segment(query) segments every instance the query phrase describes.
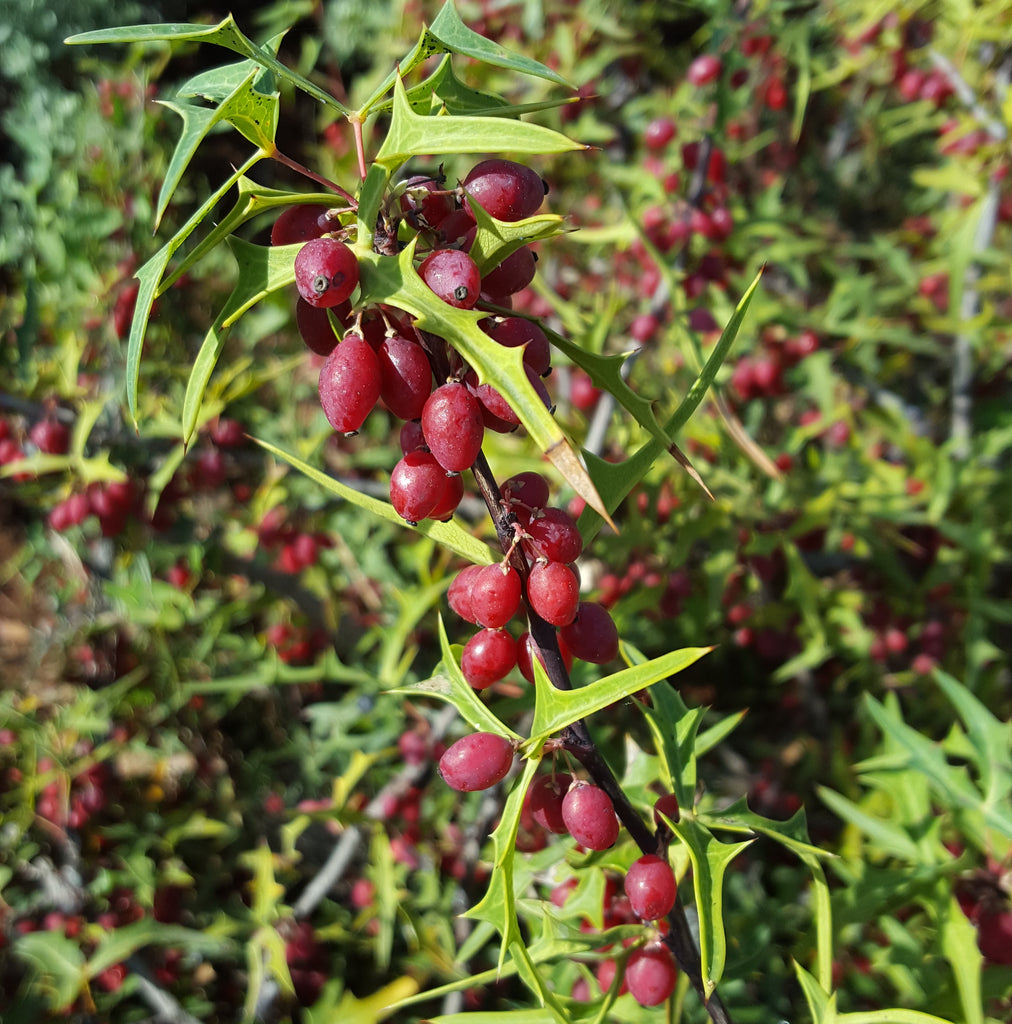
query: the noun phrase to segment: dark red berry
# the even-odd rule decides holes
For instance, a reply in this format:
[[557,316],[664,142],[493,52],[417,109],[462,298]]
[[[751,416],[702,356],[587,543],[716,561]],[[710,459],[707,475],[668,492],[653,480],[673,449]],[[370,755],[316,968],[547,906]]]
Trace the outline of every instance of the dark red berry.
[[463,183],[464,191],[476,200],[485,211],[499,220],[513,222],[532,216],[540,208],[547,190],[547,185],[535,171],[523,165],[504,159],[490,159],[477,164],[468,174]]
[[481,275],[473,259],[465,252],[455,249],[441,249],[433,252],[423,260],[418,269],[419,276],[440,299],[457,308],[468,309],[473,307],[479,298],[481,287]]
[[380,366],[375,352],[359,335],[348,334],[327,358],[320,371],[319,393],[322,406],[328,420],[335,430],[345,433],[355,433],[379,398],[381,381]]
[[496,564],[482,567],[472,578],[470,592],[471,609],[477,623],[486,627],[502,627],[519,611],[522,589],[519,575],[513,567]]
[[390,487],[390,499],[395,511],[408,522],[414,524],[429,516],[443,497],[447,478],[445,472],[429,452],[417,450],[404,455],[391,472]]
[[453,789],[468,792],[487,789],[504,778],[512,766],[514,750],[509,740],[502,736],[493,733],[479,732],[461,738],[449,747],[439,760],[439,771],[445,782]]
[[313,240],[338,227],[339,223],[336,217],[332,217],[330,208],[321,204],[302,204],[287,208],[279,216],[272,227],[271,236],[271,245],[280,246]]
[[295,259],[295,283],[301,297],[313,307],[334,307],[349,299],[359,282],[359,268],[354,254],[348,246],[332,238],[316,238],[306,243],[299,251]]
[[567,792],[562,805],[562,814],[567,830],[581,845],[592,850],[607,850],[618,840],[619,826],[611,799],[604,790],[588,783],[576,783]]
[[419,343],[397,335],[385,338],[379,348],[378,355],[381,374],[381,398],[392,413],[400,419],[411,420],[419,418],[432,389],[432,371],[426,354]]
[[674,958],[668,947],[661,943],[655,943],[636,950],[632,953],[626,966],[625,981],[635,1000],[643,1006],[655,1006],[666,1001],[674,990],[677,974],[677,969]]
[[653,921],[666,916],[673,908],[677,890],[674,874],[668,861],[651,854],[639,857],[629,868],[625,880],[625,890],[635,915],[644,920]]
[[568,830],[562,816],[562,802],[572,782],[572,776],[565,772],[548,775],[539,775],[534,777],[529,794],[529,806],[535,822],[548,831],[557,834],[566,834]]
[[578,606],[575,618],[561,628],[561,635],[576,658],[595,664],[605,664],[617,657],[619,650],[619,638],[618,631],[607,609],[601,605],[593,602],[581,602]]
[[579,583],[574,572],[566,565],[560,562],[537,562],[531,569],[528,579],[527,596],[531,609],[542,618],[554,626],[565,626],[572,622],[576,615],[579,602]]
[[436,389],[425,402],[421,416],[422,429],[427,443],[432,453],[447,472],[461,472],[472,465],[480,452],[484,429],[480,405],[464,384],[452,381]]

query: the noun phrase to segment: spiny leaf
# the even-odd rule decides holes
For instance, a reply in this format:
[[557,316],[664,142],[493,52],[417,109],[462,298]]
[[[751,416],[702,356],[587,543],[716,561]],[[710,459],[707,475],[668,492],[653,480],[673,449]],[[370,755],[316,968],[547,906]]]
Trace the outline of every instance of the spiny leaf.
[[453,521],[445,522],[423,521],[412,527],[399,516],[390,504],[371,497],[344,484],[293,455],[264,440],[251,438],[256,443],[307,476],[326,490],[366,510],[380,518],[429,537],[448,549],[476,564],[490,564],[497,559],[488,546],[465,531]]
[[[725,359],[737,334],[762,275],[761,269],[740,300],[706,363],[676,411],[662,427],[666,436],[674,436],[688,420],[705,396]],[[596,486],[606,495],[609,513],[615,510],[647,472],[664,450],[658,439],[651,438],[632,457],[617,463],[609,463],[585,453],[589,473]],[[596,510],[587,508],[581,513],[578,523],[586,544],[597,534],[603,522]]]
[[552,686],[538,660],[534,660],[536,686],[535,709],[530,738],[526,747],[537,751],[547,738],[576,722],[663,680],[686,668],[713,648],[688,648],[663,655],[648,662],[625,669],[580,688],[569,690],[560,690]]
[[131,26],[93,31],[71,36],[64,41],[68,44],[77,45],[100,43],[142,43],[162,41],[175,42],[206,42],[221,46],[248,58],[328,106],[335,108],[345,115],[349,113],[348,108],[307,79],[286,67],[267,48],[256,45],[239,30],[231,14],[214,26],[178,23]]
[[195,228],[211,211],[220,200],[265,154],[259,150],[195,211],[175,235],[136,272],[135,276],[140,282],[128,341],[126,379],[126,385],[129,411],[136,427],[137,423],[137,390],[143,342],[158,286],[173,254],[189,236]]
[[196,425],[207,384],[223,349],[228,330],[242,314],[267,295],[294,283],[294,259],[302,245],[297,243],[286,246],[258,246],[229,234],[227,241],[235,256],[239,267],[239,278],[224,306],[215,319],[207,333],[192,367],[184,398],[182,414],[182,434],[184,443],[188,444]]
[[529,155],[559,153],[588,148],[547,127],[520,121],[505,121],[496,117],[425,116],[417,114],[411,106],[400,78],[395,81],[391,125],[375,161],[392,170],[413,156],[423,154],[447,154],[505,152]]
[[489,215],[473,198],[469,204],[477,224],[476,235],[469,252],[483,276],[498,265],[511,254],[532,241],[548,239],[563,234],[566,230],[563,219],[557,215],[549,214],[539,215],[515,222],[503,222]]
[[722,893],[723,877],[728,866],[735,857],[751,844],[752,840],[734,844],[725,844],[718,841],[702,823],[691,817],[684,817],[678,822],[669,821],[670,827],[686,846],[693,869],[692,879],[699,924],[701,975],[706,999],[712,994],[723,973],[726,955],[726,942],[723,922]]
[[279,93],[273,87],[273,76],[264,72],[253,60],[241,63],[246,69],[246,74],[233,91],[214,109],[190,103],[159,101],[162,105],[178,114],[183,120],[183,129],[166,172],[157,203],[155,221],[156,230],[187,166],[212,128],[222,122],[229,122],[242,134],[263,151],[269,152],[273,149],[279,114]]
[[392,690],[387,692],[399,695],[434,697],[453,704],[468,724],[477,731],[491,732],[515,741],[522,738],[502,722],[478,697],[475,690],[467,683],[460,668],[459,657],[449,643],[441,614],[438,623],[440,643],[442,652],[442,673],[432,679]]
[[356,248],[361,273],[362,305],[380,303],[392,305],[412,315],[420,329],[433,332],[448,341],[476,371],[480,380],[495,387],[512,406],[533,441],[557,468],[567,482],[591,507],[606,511],[600,496],[562,431],[531,385],[523,369],[522,349],[503,347],[477,327],[477,322],[488,315],[479,311],[457,309],[440,300],[419,277],[413,265],[414,244],[410,244],[397,256],[383,256]]
[[556,72],[531,58],[512,52],[473,31],[464,24],[451,0],[447,0],[428,30],[430,35],[440,42],[451,52],[472,58],[480,62],[518,73],[538,77],[571,88],[570,83]]

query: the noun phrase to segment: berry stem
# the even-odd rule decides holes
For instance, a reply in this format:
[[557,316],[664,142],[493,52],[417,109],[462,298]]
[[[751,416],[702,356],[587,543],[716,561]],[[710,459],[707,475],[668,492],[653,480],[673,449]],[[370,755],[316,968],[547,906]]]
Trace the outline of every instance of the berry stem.
[[318,174],[309,168],[284,154],[275,147],[268,155],[273,159],[343,197],[349,203],[351,210],[356,210],[358,205],[356,198],[348,191],[336,183]]

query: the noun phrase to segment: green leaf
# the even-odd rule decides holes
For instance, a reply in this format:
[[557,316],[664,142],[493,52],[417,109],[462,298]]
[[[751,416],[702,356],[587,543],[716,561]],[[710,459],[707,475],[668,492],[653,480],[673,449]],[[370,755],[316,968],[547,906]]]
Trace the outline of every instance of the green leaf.
[[696,746],[698,729],[706,712],[706,708],[689,709],[673,686],[657,689],[652,695],[652,706],[644,706],[642,710],[647,720],[661,764],[661,783],[677,797],[679,806],[688,809],[695,805],[697,785],[696,762]]
[[960,907],[955,897],[951,895],[951,883],[947,878],[944,883],[947,898],[942,897],[942,914],[939,923],[941,948],[952,969],[955,977],[965,1024],[985,1024],[982,1009],[981,973],[983,957],[978,947],[976,930]]
[[442,654],[442,673],[428,680],[385,692],[398,695],[433,697],[453,704],[464,719],[475,730],[495,733],[511,740],[519,740],[521,736],[507,726],[481,701],[473,687],[466,681],[460,668],[459,656],[450,645],[441,614],[438,620],[439,635]]
[[820,798],[839,818],[853,825],[868,837],[881,851],[914,863],[919,859],[917,846],[906,830],[890,821],[870,815],[849,799],[825,787],[818,787],[817,791]]
[[382,303],[392,305],[412,315],[418,327],[446,339],[476,371],[480,381],[494,386],[512,406],[533,441],[555,466],[565,480],[591,507],[606,511],[600,496],[562,431],[531,385],[523,368],[523,354],[520,348],[504,348],[478,327],[477,323],[488,315],[479,311],[457,309],[442,301],[422,282],[413,265],[414,244],[410,244],[397,256],[384,256],[356,247],[360,270],[361,304]]
[[1007,807],[1009,795],[1012,791],[1012,722],[999,720],[968,688],[940,669],[935,669],[934,677],[966,726],[968,738],[966,753],[973,761],[979,773],[980,785],[986,803],[996,809]]
[[543,1009],[521,1010],[523,1009],[508,1011],[489,1011],[465,1012],[426,1018],[426,1024],[554,1024],[558,1019],[551,1011]]
[[538,77],[571,88],[570,84],[561,76],[544,65],[526,56],[514,53],[473,31],[464,24],[451,0],[447,0],[428,30],[429,34],[444,45],[450,52],[469,57],[480,62],[520,74]]
[[446,548],[476,564],[490,564],[498,559],[488,546],[465,531],[455,522],[423,521],[412,527],[397,514],[391,505],[351,488],[293,455],[262,439],[250,438],[256,443],[307,476],[327,491],[352,503],[383,519],[431,538]]
[[[738,303],[705,365],[675,412],[663,426],[665,436],[674,436],[688,420],[705,396],[727,356],[740,328],[762,276],[761,269]],[[608,496],[607,504],[610,515],[646,474],[665,448],[657,439],[651,438],[630,458],[614,464],[585,454],[590,476],[600,491]],[[580,515],[578,524],[586,545],[594,538],[604,523],[596,509],[588,507]]]
[[530,737],[525,746],[531,750],[538,750],[549,737],[580,720],[608,707],[683,670],[709,652],[713,648],[685,648],[625,669],[583,687],[570,690],[559,690],[553,686],[535,658],[534,662],[536,695],[534,716]]
[[81,989],[84,979],[84,955],[78,943],[55,931],[37,931],[20,936],[14,944],[14,950],[20,958],[28,962],[41,977],[36,985],[44,993],[52,1009],[59,1011],[68,1008],[74,1001]]
[[128,341],[126,379],[128,407],[136,429],[137,425],[137,392],[140,363],[144,337],[159,284],[172,256],[201,221],[210,213],[220,200],[265,154],[259,150],[198,208],[174,236],[136,272],[135,276],[139,282],[139,292],[137,297]]
[[[178,114],[183,119],[183,129],[166,172],[157,203],[155,221],[156,230],[187,166],[212,128],[223,121],[231,123],[237,130],[264,152],[272,152],[279,116],[279,93],[273,86],[273,76],[262,71],[256,63],[247,60],[237,67],[246,69],[245,76],[228,96],[215,109],[188,103],[159,101],[162,105]],[[223,68],[221,72],[232,73],[235,68]]]
[[831,994],[806,970],[795,960],[793,964],[814,1024],[834,1024],[838,1019],[835,994]]
[[1012,813],[1007,806],[995,806],[984,801],[963,768],[950,764],[941,748],[928,738],[905,724],[898,715],[893,715],[871,695],[865,693],[865,705],[870,715],[886,735],[905,751],[908,759],[907,764],[925,776],[937,795],[953,808],[959,807],[980,813],[986,824],[1012,840]]
[[208,935],[201,931],[175,925],[163,924],[152,919],[146,919],[122,926],[106,933],[87,962],[85,970],[88,978],[94,978],[108,968],[125,960],[139,950],[148,946],[176,947],[186,952],[199,953],[208,956],[219,956],[234,953],[237,945],[230,939]]
[[702,981],[707,999],[713,993],[723,974],[726,956],[726,943],[723,919],[723,877],[728,866],[735,857],[750,845],[753,840],[732,844],[720,843],[700,821],[691,817],[683,817],[679,822],[669,822],[673,831],[685,845],[693,868],[693,886],[698,917]]
[[132,26],[93,31],[71,36],[64,41],[69,45],[78,45],[101,43],[202,42],[218,45],[251,59],[264,68],[272,72],[281,80],[287,81],[326,105],[336,109],[345,115],[349,113],[348,108],[307,79],[283,65],[268,48],[256,45],[239,30],[231,14],[230,15],[216,25],[211,26],[196,24],[174,23]]
[[298,242],[287,246],[257,246],[230,234],[227,241],[238,263],[239,275],[238,280],[224,306],[208,330],[191,370],[184,398],[182,414],[182,435],[184,444],[188,444],[196,427],[204,394],[227,337],[229,327],[250,308],[269,294],[291,285],[294,281],[294,260],[301,246]]
[[500,221],[488,214],[473,198],[469,204],[477,224],[476,236],[469,252],[483,276],[496,267],[508,256],[530,242],[555,237],[566,232],[563,219],[559,216],[550,214],[540,215],[514,222]]
[[527,155],[561,153],[588,148],[553,130],[536,124],[491,117],[431,116],[417,114],[411,107],[402,80],[395,80],[391,125],[374,162],[392,170],[411,157],[424,154],[466,154],[496,152],[507,152]]

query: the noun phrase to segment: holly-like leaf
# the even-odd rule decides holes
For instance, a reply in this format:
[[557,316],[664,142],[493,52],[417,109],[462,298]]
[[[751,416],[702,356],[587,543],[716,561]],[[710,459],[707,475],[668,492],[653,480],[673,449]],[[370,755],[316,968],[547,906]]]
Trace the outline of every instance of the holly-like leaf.
[[413,265],[414,244],[410,244],[397,256],[383,256],[356,247],[360,270],[361,304],[381,303],[392,305],[412,315],[419,329],[437,334],[451,344],[477,373],[481,382],[490,384],[498,390],[514,409],[532,440],[556,467],[565,480],[591,507],[605,511],[604,505],[588,474],[560,428],[531,385],[523,368],[523,350],[499,345],[476,324],[488,314],[473,310],[456,309],[439,299],[419,277]]
[[476,564],[490,564],[496,560],[496,556],[488,546],[464,530],[455,522],[422,521],[412,527],[399,516],[390,504],[374,498],[344,484],[292,454],[287,452],[264,440],[251,438],[255,443],[301,472],[327,491],[342,498],[380,518],[428,536],[447,549]]
[[448,51],[471,58],[481,63],[487,64],[520,74],[538,77],[571,88],[571,84],[556,72],[529,57],[514,53],[473,31],[464,24],[451,0],[447,0],[428,30],[430,35],[441,43]]
[[[156,205],[155,224],[156,230],[187,166],[211,129],[220,122],[228,122],[265,153],[273,152],[279,114],[279,93],[274,87],[273,74],[263,71],[254,61],[246,61],[237,67],[246,69],[245,75],[235,88],[217,107],[211,108],[191,103],[159,101],[162,105],[178,114],[183,119],[183,129],[166,172]],[[228,80],[235,71],[235,67],[219,69],[230,74]]]
[[699,925],[701,975],[706,999],[712,994],[720,980],[725,966],[726,946],[722,907],[723,899],[722,887],[725,871],[733,859],[751,844],[753,840],[732,844],[720,843],[705,825],[693,817],[684,817],[678,822],[669,821],[670,827],[685,845],[693,868],[692,879]]
[[182,414],[182,434],[184,443],[188,444],[196,426],[206,387],[223,348],[229,328],[246,311],[269,294],[293,284],[295,278],[294,262],[301,245],[297,243],[286,246],[257,246],[230,234],[227,241],[238,263],[239,277],[228,299],[208,330],[191,370],[184,398]]
[[282,80],[287,81],[326,105],[348,115],[349,110],[332,96],[301,75],[289,69],[265,46],[259,46],[246,37],[238,28],[231,14],[216,25],[210,26],[197,24],[171,23],[122,27],[93,31],[71,36],[64,41],[68,44],[75,45],[114,43],[181,42],[210,43],[221,46],[252,60]]
[[414,155],[461,154],[503,152],[527,155],[560,153],[589,148],[551,129],[536,124],[493,117],[429,116],[416,113],[407,97],[403,81],[399,78],[395,81],[391,124],[375,161],[392,170]]
[[566,232],[564,221],[560,216],[551,214],[539,215],[516,222],[503,222],[489,215],[473,198],[469,204],[476,221],[477,229],[469,254],[477,265],[482,276],[497,266],[507,257],[530,242],[554,237]]
[[625,669],[583,687],[570,690],[559,690],[552,685],[537,659],[533,661],[536,688],[534,717],[530,737],[526,745],[529,750],[538,750],[548,738],[583,718],[602,710],[684,669],[709,652],[713,648],[685,648]]
[[212,936],[196,929],[162,923],[151,919],[145,919],[112,929],[104,935],[87,961],[85,972],[88,978],[94,978],[108,968],[125,960],[139,950],[148,946],[174,947],[190,953],[199,953],[208,956],[219,956],[233,954],[237,948],[234,941],[222,936]]
[[479,698],[475,690],[466,681],[461,670],[459,650],[450,645],[441,614],[438,621],[439,635],[442,653],[441,672],[429,680],[398,688],[387,692],[398,695],[432,697],[453,704],[464,719],[476,731],[491,732],[511,740],[520,740],[521,736],[503,723]]
[[170,240],[135,273],[139,286],[127,347],[126,385],[129,412],[137,427],[137,390],[141,357],[144,337],[158,288],[171,258],[196,227],[213,209],[220,200],[265,154],[259,150],[204,202]]
[[652,695],[652,706],[644,706],[642,710],[647,720],[661,764],[661,781],[665,787],[676,795],[680,807],[690,808],[695,804],[697,785],[696,760],[697,733],[706,712],[705,708],[689,709],[673,686],[657,689]]
[[[740,300],[706,363],[675,412],[663,425],[664,436],[672,437],[681,429],[706,395],[727,355],[743,321],[762,274],[761,269]],[[606,503],[610,515],[643,478],[665,449],[658,439],[652,438],[628,459],[613,464],[585,453],[589,473],[598,489],[607,496]],[[596,535],[604,523],[596,509],[585,508],[577,522],[586,545]]]

